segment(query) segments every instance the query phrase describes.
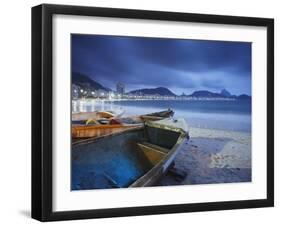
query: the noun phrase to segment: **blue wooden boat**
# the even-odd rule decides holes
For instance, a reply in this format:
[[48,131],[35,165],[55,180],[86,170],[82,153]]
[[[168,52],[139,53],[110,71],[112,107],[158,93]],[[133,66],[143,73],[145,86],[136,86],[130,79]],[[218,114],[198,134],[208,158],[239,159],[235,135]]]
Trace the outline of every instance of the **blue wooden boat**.
[[138,187],[153,186],[169,168],[177,154],[181,149],[183,144],[187,142],[189,138],[187,125],[183,119],[176,120],[172,119],[165,119],[153,122],[148,120],[141,128],[135,128],[122,132],[86,140],[82,142],[73,145],[72,150],[72,190],[97,189],[115,188]]

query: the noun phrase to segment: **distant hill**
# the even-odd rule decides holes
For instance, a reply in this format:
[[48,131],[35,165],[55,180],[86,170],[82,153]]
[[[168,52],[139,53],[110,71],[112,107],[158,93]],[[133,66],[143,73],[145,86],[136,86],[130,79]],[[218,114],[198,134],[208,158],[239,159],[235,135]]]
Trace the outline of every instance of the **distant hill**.
[[251,98],[251,96],[244,94],[238,96],[234,95],[233,95],[228,91],[225,89],[223,89],[220,93],[216,93],[205,90],[196,91],[191,94],[192,95],[187,95],[188,97],[201,98],[229,98],[243,100],[250,100]]
[[220,98],[225,96],[222,96],[222,95],[218,93],[214,93],[206,90],[199,90],[201,91],[197,91],[193,92],[190,96],[189,94],[190,97],[205,98]]
[[237,96],[236,98],[240,100],[250,100],[251,98],[251,96],[244,94]]
[[225,97],[231,97],[231,93],[225,89],[221,90],[221,93],[220,94]]
[[129,94],[133,94],[140,95],[138,94],[147,95],[153,95],[170,96],[176,96],[176,94],[175,94],[167,88],[162,87],[159,87],[155,88],[150,88],[134,90],[129,92]]
[[73,72],[72,75],[72,84],[74,84],[80,86],[82,88],[90,88],[96,90],[100,89],[108,91],[110,91],[110,89],[101,85],[101,84],[93,80],[89,77],[88,76],[81,73],[75,72]]

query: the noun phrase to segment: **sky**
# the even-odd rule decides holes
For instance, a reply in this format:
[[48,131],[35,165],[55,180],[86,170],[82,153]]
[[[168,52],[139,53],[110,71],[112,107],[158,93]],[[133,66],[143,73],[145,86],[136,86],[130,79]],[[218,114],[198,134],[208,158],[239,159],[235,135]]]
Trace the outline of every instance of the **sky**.
[[223,88],[236,95],[245,94],[251,95],[251,43],[243,42],[212,41],[204,40],[173,39],[161,38],[132,37],[120,36],[89,35],[72,34],[72,72],[78,72],[86,75],[104,86],[115,90],[117,82],[125,83],[126,92],[137,89],[146,88],[166,87],[179,96],[181,93],[190,94],[195,91],[202,90],[208,90],[214,92],[220,92]]

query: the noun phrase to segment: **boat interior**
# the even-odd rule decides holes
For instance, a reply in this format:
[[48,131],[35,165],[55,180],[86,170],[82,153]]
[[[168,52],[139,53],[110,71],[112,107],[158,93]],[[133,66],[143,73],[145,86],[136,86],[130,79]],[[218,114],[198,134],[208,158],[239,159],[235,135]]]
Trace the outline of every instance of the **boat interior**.
[[128,187],[146,174],[166,159],[166,158],[176,144],[181,134],[181,132],[146,125],[141,128],[133,129],[112,135],[91,139],[73,146],[72,149],[72,190],[94,189],[103,188],[119,188]]

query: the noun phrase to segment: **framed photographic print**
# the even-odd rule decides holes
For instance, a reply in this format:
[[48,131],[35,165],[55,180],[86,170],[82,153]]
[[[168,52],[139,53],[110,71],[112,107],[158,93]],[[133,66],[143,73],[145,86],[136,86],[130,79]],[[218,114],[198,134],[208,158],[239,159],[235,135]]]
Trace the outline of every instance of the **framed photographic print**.
[[32,217],[41,221],[47,221],[186,212],[274,206],[274,19],[152,11],[43,4],[32,8]]

